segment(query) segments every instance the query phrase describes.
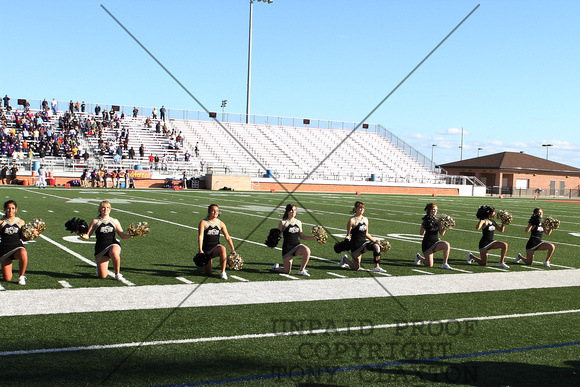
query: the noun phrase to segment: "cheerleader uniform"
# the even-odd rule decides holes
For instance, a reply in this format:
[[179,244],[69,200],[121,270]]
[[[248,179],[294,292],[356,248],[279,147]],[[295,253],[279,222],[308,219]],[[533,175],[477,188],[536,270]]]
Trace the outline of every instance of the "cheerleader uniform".
[[2,219],[2,225],[0,228],[0,234],[1,238],[0,245],[0,261],[3,261],[5,259],[14,259],[14,253],[18,250],[24,247],[21,238],[20,240],[21,232],[21,219],[16,217],[11,221],[6,218]]
[[282,257],[285,258],[291,255],[294,256],[294,254],[300,245],[301,245],[300,240],[301,221],[295,219],[289,220],[283,220],[284,229],[282,233],[283,235]]
[[366,236],[368,228],[368,219],[363,216],[360,220],[353,216],[354,224],[351,229],[351,255],[355,255],[361,253],[367,246],[367,240]]
[[120,248],[120,243],[115,239],[117,220],[113,218],[109,218],[105,220],[101,218],[97,218],[95,233],[96,238],[95,251],[95,259],[98,259],[103,256],[107,254],[111,248],[115,245],[119,245]]
[[220,245],[219,241],[221,229],[221,222],[218,218],[212,221],[206,218],[205,221],[202,251],[210,256],[216,247]]
[[535,251],[539,247],[542,242],[542,238],[544,230],[540,216],[533,215],[529,222],[529,223],[533,225],[530,237],[526,245],[526,251]]
[[423,219],[422,227],[425,229],[425,232],[422,243],[422,248],[424,255],[428,255],[432,252],[436,245],[440,240],[438,236],[439,229],[439,225],[436,218],[431,215],[427,215],[421,219]]
[[479,242],[479,251],[487,251],[494,242],[494,237],[495,225],[491,220],[487,219],[484,221],[485,225],[482,229],[482,237]]

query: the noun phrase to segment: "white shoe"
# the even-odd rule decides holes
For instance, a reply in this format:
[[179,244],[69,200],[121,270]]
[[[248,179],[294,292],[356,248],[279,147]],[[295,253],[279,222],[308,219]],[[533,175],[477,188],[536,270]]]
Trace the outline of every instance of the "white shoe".
[[441,267],[443,268],[441,269],[452,270],[452,267],[447,263],[443,263]]
[[522,260],[524,260],[524,257],[519,253],[518,253],[515,259],[515,263],[517,264]]
[[223,271],[222,273],[221,271],[220,277],[221,279],[226,280],[228,279],[228,277],[225,271]]
[[467,263],[469,264],[471,264],[475,261],[471,258],[471,254],[469,251],[467,257]]
[[302,269],[304,270],[299,270],[298,275],[303,276],[310,277],[310,275],[306,269]]
[[504,262],[500,262],[498,265],[498,267],[507,269],[511,268]]
[[20,285],[26,285],[26,281],[27,277],[23,275],[21,276],[19,276],[18,283]]
[[122,274],[121,273],[117,273],[115,276],[115,280],[120,281],[124,281],[124,278]]
[[551,262],[547,260],[543,262],[543,265],[546,267],[551,267],[550,263]]
[[415,261],[415,265],[420,265],[421,263],[421,259],[419,253],[416,253],[415,259],[414,263]]
[[277,263],[272,266],[272,271],[277,271],[278,267],[279,269],[279,264]]
[[386,270],[380,267],[381,266],[377,266],[373,268],[372,272],[379,273],[386,273]]
[[342,268],[346,268],[350,266],[345,262],[345,259],[347,259],[347,255],[345,255],[347,254],[343,255],[341,260],[339,264],[339,266]]

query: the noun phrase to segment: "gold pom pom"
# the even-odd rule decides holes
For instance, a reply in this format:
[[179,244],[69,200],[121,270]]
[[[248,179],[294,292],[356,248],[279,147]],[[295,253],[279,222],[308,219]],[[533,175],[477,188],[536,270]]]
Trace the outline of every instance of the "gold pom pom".
[[237,253],[231,253],[227,258],[227,263],[229,268],[233,270],[241,270],[243,266],[243,258]]
[[321,244],[325,244],[326,243],[328,239],[328,235],[326,231],[322,226],[318,225],[313,227],[311,231],[316,241]]
[[555,230],[559,228],[561,223],[560,221],[550,216],[548,217],[546,217],[543,222],[544,227],[547,231],[551,230]]
[[442,225],[442,228],[445,230],[454,228],[456,225],[456,223],[454,219],[450,216],[445,214],[441,214],[439,217],[439,219]]
[[384,253],[388,252],[391,248],[391,245],[389,241],[387,240],[381,240],[377,241],[380,246],[380,251]]
[[500,220],[502,224],[508,225],[512,223],[513,219],[513,215],[512,215],[506,210],[499,210],[496,215],[497,219],[499,219]]
[[147,235],[150,231],[150,227],[147,222],[140,222],[136,224],[130,224],[127,230],[128,235],[132,237],[139,236],[143,236]]
[[22,231],[23,238],[27,241],[32,240],[39,236],[43,232],[46,230],[45,222],[41,219],[36,218],[31,221],[23,226]]

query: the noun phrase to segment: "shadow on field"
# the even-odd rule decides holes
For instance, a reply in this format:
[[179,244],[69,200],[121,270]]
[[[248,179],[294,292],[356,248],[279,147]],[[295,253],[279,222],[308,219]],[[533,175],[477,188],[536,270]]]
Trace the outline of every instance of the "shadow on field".
[[454,384],[472,386],[498,387],[503,386],[529,386],[580,385],[580,360],[570,360],[563,362],[567,365],[563,367],[510,362],[472,361],[457,363],[440,361],[426,362],[417,362],[403,366],[368,369],[360,372],[360,378],[369,383],[407,383],[412,385],[429,383]]

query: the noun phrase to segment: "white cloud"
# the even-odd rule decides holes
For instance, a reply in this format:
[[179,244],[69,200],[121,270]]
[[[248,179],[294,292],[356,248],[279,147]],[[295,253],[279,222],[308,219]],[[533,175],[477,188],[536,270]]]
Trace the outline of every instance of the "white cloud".
[[[445,135],[461,135],[462,131],[462,129],[454,128],[450,128],[446,130],[439,130],[438,133]],[[469,135],[471,133],[467,132],[469,131],[463,130],[463,134],[465,135]]]

